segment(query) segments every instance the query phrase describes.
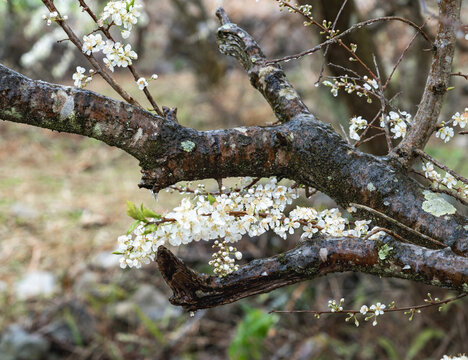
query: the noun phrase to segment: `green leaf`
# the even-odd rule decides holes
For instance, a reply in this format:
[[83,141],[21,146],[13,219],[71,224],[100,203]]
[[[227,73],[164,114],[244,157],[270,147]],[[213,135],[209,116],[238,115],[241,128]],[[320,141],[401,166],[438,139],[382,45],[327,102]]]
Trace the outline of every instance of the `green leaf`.
[[382,347],[385,351],[387,355],[387,358],[391,360],[396,360],[400,359],[400,358],[394,344],[388,339],[383,337],[379,337],[377,340],[380,347]]
[[74,344],[79,346],[83,345],[83,339],[80,332],[74,317],[70,310],[70,308],[65,308],[63,316],[64,316],[65,321],[68,326],[69,329],[72,334]]
[[152,210],[144,207],[143,206],[142,204],[142,209],[141,211],[146,218],[152,218],[161,219],[161,215],[158,214]]
[[123,255],[123,253],[118,251],[114,251],[110,254],[121,255]]
[[410,360],[414,359],[419,352],[426,346],[426,344],[434,339],[442,339],[445,335],[442,330],[429,328],[422,331],[416,337],[412,342],[409,348],[407,353],[406,360]]
[[157,229],[158,225],[153,223],[154,224],[149,224],[145,226],[145,229],[143,233],[144,235],[155,232]]
[[210,204],[211,206],[215,201],[216,203],[216,200],[214,196],[210,194],[209,193],[207,197]]
[[133,232],[133,230],[142,222],[139,220],[137,220],[133,222],[130,226],[127,232],[127,236],[128,235]]
[[263,341],[266,337],[269,330],[278,320],[277,316],[267,314],[258,309],[253,309],[246,307],[246,314],[243,320],[238,325],[235,336],[228,350],[229,358],[233,360],[239,360],[262,359]]
[[136,220],[144,221],[146,220],[145,217],[141,211],[136,206],[133,202],[127,200],[126,211],[127,215]]
[[159,328],[158,329],[157,323],[153,321],[150,317],[148,317],[138,305],[134,305],[134,309],[138,318],[144,326],[152,335],[159,343],[163,344],[165,343],[165,339],[163,334]]

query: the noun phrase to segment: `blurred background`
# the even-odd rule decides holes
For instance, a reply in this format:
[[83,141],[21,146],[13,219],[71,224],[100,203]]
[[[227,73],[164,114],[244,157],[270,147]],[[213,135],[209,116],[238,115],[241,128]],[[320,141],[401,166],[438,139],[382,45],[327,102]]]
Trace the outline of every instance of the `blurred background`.
[[[214,309],[198,311],[193,317],[167,302],[170,293],[153,263],[139,270],[119,269],[117,256],[112,254],[118,236],[125,233],[132,220],[125,215],[126,199],[164,213],[177,205],[181,197],[163,192],[156,203],[149,191],[137,189],[140,173],[137,161],[122,151],[91,139],[0,121],[0,360],[21,359],[407,359],[439,359],[444,354],[468,353],[468,309],[466,300],[448,305],[440,312],[430,308],[409,322],[407,315],[386,313],[375,327],[365,322],[358,328],[344,321],[345,316],[322,316],[321,320],[307,314],[267,314],[271,310],[313,309],[326,311],[328,299],[345,298],[345,309],[379,301],[404,306],[423,304],[428,292],[442,299],[455,295],[449,291],[409,282],[350,273],[338,274],[305,282]],[[234,60],[217,52],[215,7],[223,5],[232,19],[254,35],[270,59],[306,50],[323,40],[318,32],[302,26],[303,18],[280,10],[276,1],[146,0],[144,16],[129,40],[140,57],[134,64],[147,79],[155,72],[160,76],[148,86],[158,104],[178,108],[179,123],[199,129],[209,129],[274,123],[273,113],[261,96],[250,85],[247,75]],[[82,55],[68,41],[55,23],[48,28],[40,17],[48,12],[39,0],[0,0],[0,63],[33,78],[73,86],[71,77],[77,66],[89,67]],[[341,133],[354,114],[371,120],[381,105],[367,104],[352,94],[333,97],[325,86],[314,86],[323,68],[324,75],[343,75],[340,65],[362,73],[341,49],[333,46],[324,57],[323,52],[284,64],[287,74],[314,113]],[[415,33],[413,29],[399,23],[383,23],[355,31],[347,40],[358,44],[358,54],[373,68],[373,53],[384,80]],[[414,114],[424,86],[431,54],[426,43],[418,37],[394,76],[388,94],[399,108]],[[403,16],[421,24],[436,10],[435,2],[403,0],[382,2],[371,0],[349,0],[336,25],[342,31],[361,19],[387,15]],[[293,249],[300,235],[284,240],[271,233],[241,240],[237,246],[244,254],[243,262]],[[460,135],[444,146],[440,140],[432,140],[426,151],[467,177],[467,141]],[[204,242],[173,250],[193,268],[210,274],[211,245]],[[468,81],[454,76],[441,118],[446,119],[468,106]],[[54,1],[80,36],[93,31],[93,25],[74,0]],[[343,1],[310,0],[315,18],[333,21]],[[147,104],[129,72],[115,72],[115,79],[143,104]],[[468,42],[460,34],[454,70],[468,73]],[[96,75],[88,89],[119,99],[118,95]],[[319,193],[309,200],[297,201],[321,209],[335,205],[331,199]],[[385,145],[378,139],[369,143],[367,150],[377,155],[385,152]],[[435,22],[429,18],[424,28],[432,37],[436,30]],[[88,3],[99,14],[105,1],[95,0]],[[467,23],[468,7],[464,6],[462,18]],[[207,187],[216,188],[215,181],[206,180]]]

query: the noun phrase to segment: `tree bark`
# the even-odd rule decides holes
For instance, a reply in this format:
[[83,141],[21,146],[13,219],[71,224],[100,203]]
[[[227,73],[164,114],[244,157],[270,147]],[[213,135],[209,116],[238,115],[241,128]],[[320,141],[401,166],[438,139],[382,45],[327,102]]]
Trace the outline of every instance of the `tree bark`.
[[[362,271],[380,275],[401,277],[465,291],[467,284],[468,227],[465,218],[459,213],[434,214],[423,209],[426,200],[423,187],[407,175],[408,169],[402,165],[397,151],[392,157],[378,157],[363,153],[348,145],[330,126],[319,121],[307,108],[278,65],[269,65],[259,46],[250,35],[229,20],[221,8],[217,14],[222,24],[218,31],[218,46],[222,52],[237,57],[248,73],[252,84],[269,102],[280,124],[273,126],[260,126],[208,131],[200,131],[184,127],[170,119],[154,115],[139,107],[111,99],[89,91],[31,80],[0,64],[0,119],[91,137],[120,148],[138,159],[142,168],[143,177],[140,186],[156,191],[180,181],[238,176],[247,176],[288,178],[326,193],[344,207],[354,203],[360,210],[357,216],[372,219],[373,224],[387,228],[416,245],[410,245],[393,242],[394,252],[386,264],[377,259],[379,242],[350,239],[321,238],[303,244],[298,248],[308,253],[304,260],[296,249],[273,260],[256,260],[227,279],[246,278],[245,284],[237,282],[240,297],[256,293],[252,288],[265,283],[248,280],[251,273],[255,277],[271,268],[277,277],[272,283],[277,287],[333,271]],[[223,292],[218,288],[228,286],[226,280],[207,280],[185,269],[174,288],[176,300],[185,294],[184,281],[191,279],[201,286],[215,286],[216,293]],[[158,260],[162,272],[170,285],[175,273],[183,268],[168,251],[161,249]],[[317,256],[322,248],[332,255],[329,266],[317,272]],[[443,78],[447,68],[433,65],[431,78]],[[385,264],[395,266],[410,265],[412,272],[406,273],[396,267],[386,272]],[[224,299],[229,302],[237,297],[227,287]],[[431,108],[436,100],[427,102],[427,96],[421,104]],[[446,9],[451,9],[457,1],[447,1]],[[272,287],[261,287],[261,291],[270,291]],[[299,267],[309,269],[300,275]],[[443,24],[440,29],[445,33],[447,26]]]
[[414,125],[410,129],[405,137],[398,146],[392,153],[392,155],[398,155],[399,159],[405,164],[409,163],[414,157],[413,148],[423,149],[436,127],[437,121],[441,111],[443,100],[449,84],[456,43],[456,32],[460,23],[461,0],[445,0],[439,2],[439,16],[440,18],[438,31],[433,50],[434,55],[422,98],[413,121]]
[[[364,240],[357,238],[325,238],[321,236],[314,239],[303,242],[294,249],[270,258],[255,260],[224,278],[199,274],[189,268],[162,245],[158,250],[157,259],[158,266],[165,280],[174,292],[170,300],[172,304],[181,306],[190,311],[213,307],[233,302],[245,297],[267,292],[291,284],[320,277],[332,273],[349,271],[366,273],[382,277],[391,277],[411,280],[464,292],[468,291],[468,259],[454,255],[451,251],[422,249],[418,246],[397,242],[388,237],[381,241]],[[378,255],[384,244],[393,248],[384,260]]]

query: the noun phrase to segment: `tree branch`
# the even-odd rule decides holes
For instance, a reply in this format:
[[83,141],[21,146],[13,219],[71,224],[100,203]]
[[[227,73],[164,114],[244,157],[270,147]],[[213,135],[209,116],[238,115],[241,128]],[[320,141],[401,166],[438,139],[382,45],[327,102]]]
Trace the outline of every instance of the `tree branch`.
[[[107,73],[105,69],[96,59],[93,54],[87,55],[83,53],[83,56],[85,56],[94,68],[99,75],[125,100],[129,103],[135,105],[139,105],[137,101],[124,89]],[[53,0],[43,0],[44,5],[47,7],[50,12],[57,12],[60,16],[56,21],[60,27],[64,30],[71,42],[81,51],[83,44],[82,42],[67,23],[67,22],[63,20],[58,9],[54,6]]]
[[[387,235],[383,241],[364,240],[357,238],[329,238],[319,237],[301,243],[294,249],[270,258],[254,260],[233,273],[224,278],[198,274],[189,268],[166,248],[162,246],[158,249],[157,260],[158,266],[165,280],[174,292],[169,301],[175,305],[181,306],[190,311],[227,304],[249,296],[268,292],[281,287],[302,281],[317,278],[332,273],[349,271],[366,273],[382,277],[390,277],[406,279],[464,292],[468,292],[468,258],[457,256],[446,250],[431,250],[393,240]],[[378,253],[385,244],[393,248],[383,260]]]
[[456,34],[460,21],[460,16],[461,0],[444,0],[439,2],[439,17],[440,21],[437,35],[434,45],[434,56],[422,98],[419,104],[418,109],[413,121],[413,125],[409,130],[406,136],[394,150],[391,156],[398,157],[403,164],[407,164],[413,159],[413,148],[423,149],[432,134],[436,129],[437,121],[442,107],[443,99],[449,85],[451,70],[456,43]]
[[[272,176],[285,177],[328,194],[345,208],[352,202],[367,206],[450,247],[458,254],[468,254],[468,230],[464,227],[466,220],[459,214],[436,216],[421,209],[425,199],[420,186],[399,169],[384,159],[361,153],[350,146],[326,124],[321,123],[311,115],[302,114],[279,126],[239,128],[223,130],[199,131],[183,127],[176,123],[153,115],[142,109],[107,98],[89,91],[60,86],[31,80],[0,65],[0,118],[11,121],[92,137],[122,149],[141,161],[143,176],[140,186],[157,191],[179,181],[240,176],[268,177]],[[434,247],[433,243],[370,213],[359,214],[373,220],[375,225],[391,229],[405,238],[423,246]]]
[[300,114],[311,114],[296,91],[287,80],[285,75],[279,64],[267,65],[265,55],[255,40],[245,31],[230,21],[223,8],[218,8],[216,14],[219,19],[222,26],[218,30],[217,35],[217,39],[219,50],[223,53],[237,58],[248,73],[252,84],[255,88],[261,92],[270,105],[279,121],[285,122]]
[[[250,35],[230,22],[221,9],[218,14],[223,24],[218,32],[219,48],[240,60],[248,72],[252,83],[269,102],[282,124],[268,127],[245,127],[225,130],[197,131],[154,115],[140,108],[84,90],[32,80],[0,65],[0,119],[92,137],[122,149],[140,160],[143,176],[140,186],[158,191],[179,181],[240,176],[288,178],[327,194],[345,207],[354,202],[363,206],[357,216],[372,219],[374,224],[391,230],[419,246],[390,242],[395,251],[384,261],[377,256],[382,243],[353,238],[323,239],[303,243],[294,250],[273,258],[254,261],[226,279],[203,277],[189,270],[168,251],[161,247],[158,256],[158,263],[165,278],[174,288],[176,301],[190,309],[213,306],[335,271],[361,271],[382,276],[400,277],[466,291],[468,235],[465,218],[458,213],[438,215],[422,209],[426,200],[421,186],[395,161],[363,154],[347,144],[330,126],[319,121],[310,113],[278,65],[267,65],[262,52]],[[404,265],[410,265],[410,271],[403,270]],[[443,245],[452,248],[440,250]],[[432,250],[420,246],[439,249]]]
[[140,107],[135,106],[106,97],[87,90],[57,85],[41,81],[34,81],[0,64],[0,119],[15,122],[28,124],[61,132],[73,133],[97,139],[106,143],[120,148],[143,162],[150,156],[150,144],[148,138],[168,122],[163,119],[153,115]]

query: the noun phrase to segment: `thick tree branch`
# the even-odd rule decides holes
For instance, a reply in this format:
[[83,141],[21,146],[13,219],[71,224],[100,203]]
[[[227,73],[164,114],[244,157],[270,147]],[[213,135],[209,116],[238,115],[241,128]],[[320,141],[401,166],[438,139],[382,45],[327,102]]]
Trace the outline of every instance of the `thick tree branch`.
[[[175,291],[175,301],[189,309],[194,309],[222,304],[302,280],[337,271],[361,271],[382,276],[400,277],[466,291],[468,243],[468,229],[465,218],[457,213],[434,214],[423,209],[426,200],[421,185],[407,176],[406,171],[393,161],[361,153],[347,144],[330,126],[319,121],[309,112],[279,66],[266,64],[263,54],[250,35],[230,22],[221,10],[219,15],[223,24],[217,33],[221,50],[237,57],[248,71],[252,83],[268,100],[282,124],[268,127],[245,127],[225,130],[203,131],[182,127],[177,123],[154,115],[142,109],[85,90],[34,81],[0,65],[0,119],[92,137],[122,149],[140,160],[143,176],[140,186],[157,191],[180,181],[237,176],[284,177],[326,193],[344,207],[352,203],[362,205],[359,216],[374,220],[372,224],[387,228],[419,246],[390,242],[395,249],[384,262],[378,258],[379,243],[355,238],[323,239],[304,243],[294,250],[274,258],[255,261],[223,280],[203,277],[185,268],[170,252],[161,247],[158,256],[158,263],[165,278]],[[410,270],[402,269],[409,264]]]
[[444,0],[439,2],[439,17],[440,21],[437,35],[434,45],[434,56],[427,80],[423,95],[414,118],[413,125],[397,148],[394,149],[393,156],[398,156],[406,164],[413,158],[413,148],[423,149],[432,134],[436,129],[437,121],[442,107],[443,99],[449,85],[451,70],[456,43],[456,32],[459,26],[460,20],[460,16],[461,0]]
[[85,90],[71,87],[67,87],[29,79],[7,68],[0,64],[0,119],[32,125],[62,132],[73,133],[97,139],[113,146],[119,147],[136,158],[143,162],[150,153],[150,143],[147,138],[160,129],[167,121],[148,112],[139,107],[122,102]]
[[[466,220],[458,214],[436,216],[423,210],[422,205],[425,200],[421,187],[404,173],[387,161],[357,151],[350,146],[326,124],[320,122],[310,115],[301,115],[280,126],[239,128],[225,130],[201,131],[185,128],[174,122],[157,117],[144,110],[87,91],[31,80],[0,65],[0,118],[55,130],[79,134],[97,139],[122,149],[139,159],[143,170],[143,179],[140,185],[157,191],[179,181],[237,176],[269,177],[274,176],[289,178],[305,185],[313,187],[329,195],[345,208],[351,202],[364,205],[449,246],[458,254],[468,254],[468,230],[464,227]],[[374,220],[374,224],[391,229],[408,239],[423,246],[434,247],[434,244],[405,230],[371,213],[361,213]]]
[[[170,300],[172,304],[181,306],[190,311],[217,306],[233,302],[245,297],[268,292],[281,287],[302,281],[316,278],[332,273],[349,271],[366,273],[382,277],[390,277],[406,279],[464,292],[468,292],[468,259],[454,255],[451,251],[425,249],[414,245],[397,242],[387,236],[384,241],[373,241],[356,238],[328,238],[320,237],[302,243],[294,249],[270,258],[254,260],[225,278],[201,275],[190,269],[162,245],[158,250],[157,262],[164,279],[174,292]],[[379,252],[385,244],[393,248],[383,260],[379,256]]]
[[237,58],[248,73],[252,84],[255,88],[261,92],[270,105],[279,121],[284,122],[288,121],[300,114],[311,114],[296,91],[287,80],[285,75],[279,64],[267,65],[265,55],[252,36],[235,24],[231,23],[226,13],[222,8],[218,8],[216,13],[222,25],[218,30],[217,35],[217,39],[219,50],[223,53]]

